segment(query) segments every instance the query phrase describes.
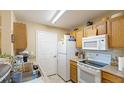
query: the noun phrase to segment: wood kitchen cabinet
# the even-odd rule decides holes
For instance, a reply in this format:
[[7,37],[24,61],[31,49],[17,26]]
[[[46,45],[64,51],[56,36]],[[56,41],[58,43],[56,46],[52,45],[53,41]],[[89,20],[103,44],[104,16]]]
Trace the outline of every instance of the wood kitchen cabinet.
[[124,83],[124,78],[118,76],[108,72],[102,71],[101,72],[101,78],[102,76],[101,81],[103,83]]
[[88,37],[90,32],[93,30],[93,26],[91,25],[92,26],[88,26],[84,27],[84,37]]
[[106,20],[104,21],[100,21],[96,23],[93,25],[93,29],[96,29],[97,31],[97,35],[100,35],[107,34],[107,21]]
[[70,80],[76,83],[77,81],[78,83],[77,76],[77,62],[75,62],[71,60],[70,61]]
[[14,37],[14,48],[16,51],[21,50],[25,50],[27,47],[27,37],[26,24],[20,23],[14,23],[14,33],[13,31]]
[[75,38],[76,38],[76,31],[71,31],[70,33],[70,37],[71,36]]
[[0,54],[1,52],[1,29],[0,31]]
[[109,33],[108,31],[109,37],[109,46],[112,48],[124,48],[124,16],[120,16],[115,18],[110,19],[109,24]]
[[82,48],[82,44],[83,32],[83,27],[82,27],[78,28],[78,30],[76,32],[76,47],[78,48]]
[[97,29],[92,27],[94,26],[92,25],[90,26],[88,26],[84,27],[84,37],[95,36],[97,35]]
[[2,38],[1,33],[2,28],[1,21],[1,15],[0,18],[0,54],[1,52],[1,36]]

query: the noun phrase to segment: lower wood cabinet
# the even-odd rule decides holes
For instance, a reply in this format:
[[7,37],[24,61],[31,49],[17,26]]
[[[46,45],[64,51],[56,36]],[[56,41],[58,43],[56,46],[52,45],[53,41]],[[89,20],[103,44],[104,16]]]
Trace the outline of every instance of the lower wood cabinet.
[[124,82],[124,78],[117,76],[108,72],[102,71],[101,74],[101,80],[102,78],[101,82],[104,83],[123,83]]
[[78,83],[77,76],[77,62],[71,61],[70,59],[70,80],[76,83],[77,81]]

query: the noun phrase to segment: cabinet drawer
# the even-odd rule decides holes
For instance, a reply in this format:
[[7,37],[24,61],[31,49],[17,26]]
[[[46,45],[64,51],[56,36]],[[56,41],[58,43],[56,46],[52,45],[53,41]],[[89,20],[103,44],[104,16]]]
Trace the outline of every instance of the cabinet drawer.
[[102,77],[103,79],[107,79],[107,80],[115,83],[119,83],[123,82],[123,79],[117,76],[110,74],[106,72],[102,72]]

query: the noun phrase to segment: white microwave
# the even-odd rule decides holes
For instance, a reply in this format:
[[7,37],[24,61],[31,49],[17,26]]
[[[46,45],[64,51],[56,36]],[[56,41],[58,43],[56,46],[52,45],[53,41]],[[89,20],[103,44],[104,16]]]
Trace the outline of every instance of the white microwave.
[[83,38],[82,39],[82,47],[83,49],[92,50],[108,50],[108,35],[97,35],[99,36],[94,36]]

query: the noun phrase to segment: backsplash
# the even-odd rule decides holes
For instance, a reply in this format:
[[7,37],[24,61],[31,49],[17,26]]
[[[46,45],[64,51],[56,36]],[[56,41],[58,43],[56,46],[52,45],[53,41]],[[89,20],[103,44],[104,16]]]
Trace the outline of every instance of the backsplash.
[[113,57],[112,58],[116,59],[114,58],[118,57],[122,56],[120,57],[124,56],[124,48],[120,48],[122,49],[110,49],[105,51],[93,50],[87,50],[77,49],[77,51],[79,51],[83,53],[85,53],[86,56],[88,53],[98,53],[109,54]]
[[103,53],[95,53],[91,52],[93,53],[86,53],[86,58],[89,60],[91,60],[104,63],[109,64],[111,63],[111,57],[112,59],[111,54],[109,54],[105,53],[107,54]]

